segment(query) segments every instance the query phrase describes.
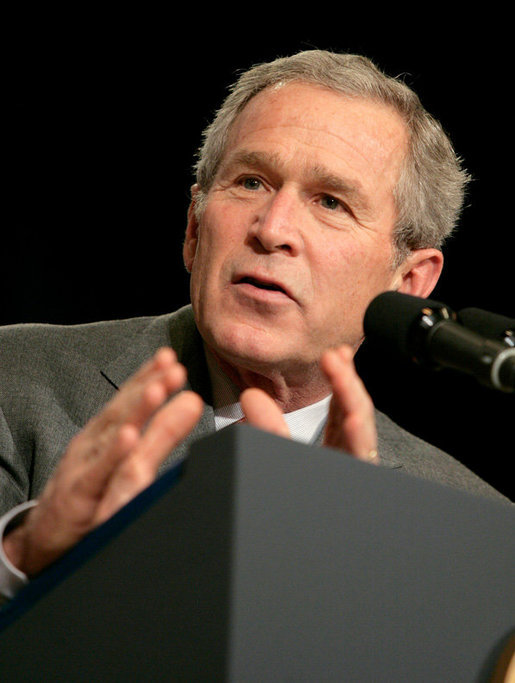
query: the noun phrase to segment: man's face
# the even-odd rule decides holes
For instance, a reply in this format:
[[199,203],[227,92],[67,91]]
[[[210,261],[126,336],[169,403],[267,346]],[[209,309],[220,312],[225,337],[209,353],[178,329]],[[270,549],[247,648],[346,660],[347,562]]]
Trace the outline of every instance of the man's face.
[[361,99],[350,99],[317,86],[294,83],[258,93],[240,114],[232,128],[222,162],[208,196],[199,225],[191,210],[184,251],[186,265],[191,272],[191,298],[200,333],[215,353],[234,367],[261,372],[272,367],[285,372],[312,372],[325,349],[345,343],[357,347],[363,335],[362,322],[368,303],[379,293],[392,287],[392,232],[396,216],[393,194],[407,146],[407,133],[399,115],[384,106]]

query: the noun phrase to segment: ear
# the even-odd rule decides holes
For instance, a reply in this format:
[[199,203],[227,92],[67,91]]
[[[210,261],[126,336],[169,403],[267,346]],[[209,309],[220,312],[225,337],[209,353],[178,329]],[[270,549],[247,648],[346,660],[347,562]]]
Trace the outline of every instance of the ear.
[[188,218],[184,243],[183,246],[183,258],[185,266],[188,272],[191,272],[195,257],[197,248],[199,223],[195,212],[196,202],[196,196],[198,192],[198,185],[196,184],[191,187],[191,194],[192,198],[189,207],[187,216]]
[[400,292],[424,298],[428,297],[436,285],[441,273],[443,266],[443,256],[442,251],[432,248],[414,250],[410,254],[397,270],[396,278],[394,288]]

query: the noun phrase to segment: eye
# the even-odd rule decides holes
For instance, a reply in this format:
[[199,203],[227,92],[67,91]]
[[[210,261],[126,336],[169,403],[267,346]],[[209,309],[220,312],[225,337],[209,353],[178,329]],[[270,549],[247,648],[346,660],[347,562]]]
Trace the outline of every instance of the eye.
[[239,184],[246,189],[254,191],[259,189],[262,184],[259,178],[255,177],[248,176],[240,179]]
[[321,205],[328,210],[335,211],[343,207],[340,201],[334,197],[330,195],[323,195],[321,198]]

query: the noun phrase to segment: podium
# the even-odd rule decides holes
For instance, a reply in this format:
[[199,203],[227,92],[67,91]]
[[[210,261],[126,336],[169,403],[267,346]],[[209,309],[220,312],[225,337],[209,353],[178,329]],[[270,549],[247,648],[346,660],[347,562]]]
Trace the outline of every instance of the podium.
[[195,443],[186,461],[166,474],[30,584],[0,612],[0,681],[165,681],[296,682],[489,681],[494,666],[515,627],[515,549],[513,508],[391,470],[362,463],[333,450],[302,445],[238,424]]

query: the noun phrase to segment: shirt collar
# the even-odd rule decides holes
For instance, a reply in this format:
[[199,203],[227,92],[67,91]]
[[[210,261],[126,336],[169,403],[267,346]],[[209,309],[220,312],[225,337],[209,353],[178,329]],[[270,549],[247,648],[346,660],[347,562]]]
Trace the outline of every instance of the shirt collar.
[[[215,428],[219,430],[237,421],[243,417],[243,413],[239,399],[239,389],[221,369],[210,351],[206,347],[205,352],[212,388],[212,394],[214,406]],[[289,427],[292,439],[306,443],[311,443],[318,434],[324,422],[327,418],[331,396],[330,395],[317,402],[297,410],[284,414],[284,418]]]

